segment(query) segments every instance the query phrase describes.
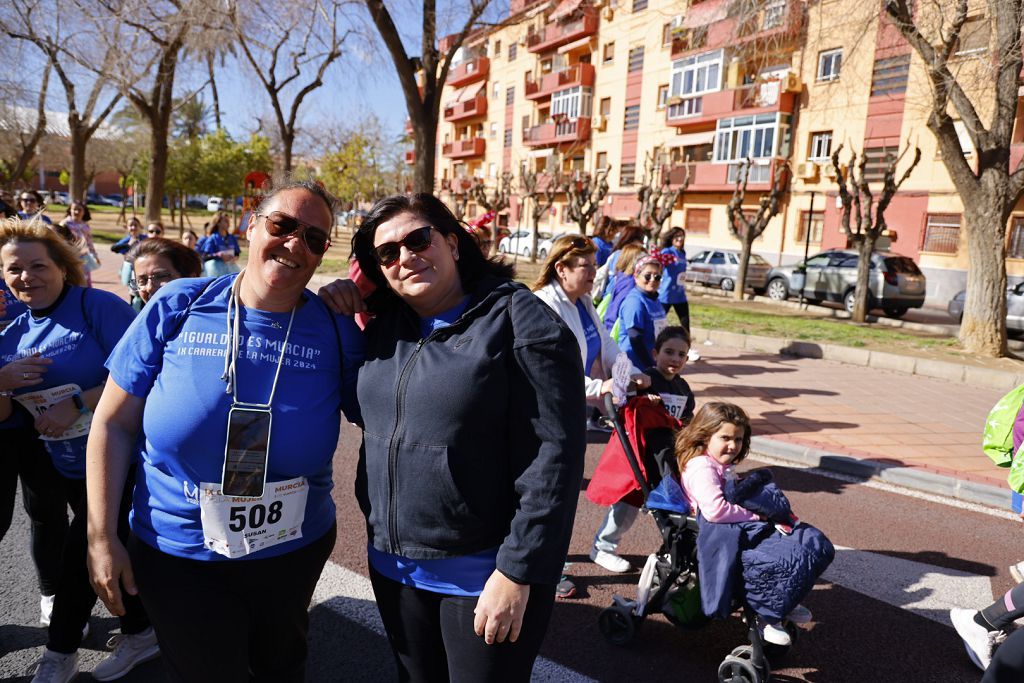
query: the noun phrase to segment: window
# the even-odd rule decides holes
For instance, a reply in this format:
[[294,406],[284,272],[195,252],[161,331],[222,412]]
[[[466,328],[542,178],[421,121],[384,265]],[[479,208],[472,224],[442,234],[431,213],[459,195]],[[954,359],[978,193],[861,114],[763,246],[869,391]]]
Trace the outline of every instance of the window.
[[969,17],[961,28],[955,54],[957,56],[964,56],[982,54],[988,51],[990,39],[990,23],[988,18],[983,16]]
[[522,117],[522,129],[525,131],[531,127],[530,118],[529,114]]
[[603,46],[602,57],[602,64],[611,64],[614,60],[615,46],[614,42],[609,42],[611,43],[607,43]]
[[492,99],[496,100],[499,99],[500,93],[501,93],[500,82],[494,81],[492,88]]
[[657,105],[657,109],[661,110],[665,108],[667,104],[669,85],[667,84],[663,84],[658,87]]
[[719,91],[721,87],[723,52],[719,50],[677,60],[673,63],[669,94],[672,98],[683,98],[682,102],[670,106],[669,116],[674,117],[696,116],[702,112],[702,102],[699,96],[705,93]]
[[671,45],[673,32],[674,27],[672,23],[667,23],[663,25],[662,32],[662,45],[667,46]]
[[601,98],[599,106],[599,111],[600,115],[605,116],[609,116],[611,108],[611,97]]
[[886,59],[882,59],[875,62],[873,71],[870,95],[874,96],[903,94],[906,90],[909,75],[910,55],[906,54]]
[[490,122],[489,137],[491,140],[495,140],[497,135],[497,122]]
[[726,254],[720,251],[716,251],[711,254],[710,259],[706,262],[713,265],[722,265],[726,264]]
[[687,208],[685,218],[685,230],[691,234],[708,234],[710,227],[710,219],[711,209],[707,208]]
[[833,49],[819,53],[817,75],[816,77],[819,82],[835,80],[839,78],[841,68],[842,54],[842,49]]
[[556,120],[561,119],[573,120],[581,117],[586,118],[592,116],[592,94],[590,88],[583,88],[579,86],[553,93],[551,100],[551,106],[550,113],[552,118]]
[[869,182],[879,182],[884,179],[885,171],[891,160],[897,158],[899,151],[897,147],[872,147],[864,149],[864,155],[867,159],[864,169],[864,179]]
[[496,40],[494,44],[493,52],[493,56],[496,58],[500,57],[501,53],[501,49],[502,45],[500,40]]
[[640,116],[640,105],[633,105],[625,108],[624,125],[623,130],[627,131],[632,130],[637,130],[639,126]]
[[[762,159],[770,157],[774,154],[775,133],[779,122],[775,113],[738,117],[727,119],[720,119],[717,126],[714,161],[719,162],[739,161],[747,158]],[[751,180],[756,180],[752,175]]]
[[628,57],[628,72],[634,72],[640,71],[643,69],[644,55],[644,46],[639,46],[634,48],[630,49]]
[[974,152],[974,146],[965,123],[961,120],[955,120],[954,125],[960,146],[965,157],[970,157]]
[[1024,259],[1024,217],[1017,216],[1012,218],[1007,251],[1007,258]]
[[596,160],[595,164],[597,169],[604,169],[608,167],[608,156],[607,152],[599,152],[596,156]]
[[508,61],[513,61],[516,59],[517,55],[518,44],[515,42],[513,42],[508,45]]
[[638,12],[647,9],[648,5],[648,0],[633,0],[632,7],[632,12]]
[[959,242],[960,216],[956,214],[928,214],[922,242],[921,251],[948,254],[957,254]]
[[808,159],[821,161],[830,159],[831,151],[832,131],[826,131],[824,132],[817,132],[811,134],[809,149]]
[[795,240],[797,244],[803,244],[807,241],[808,229],[808,225],[810,228],[810,243],[819,244],[822,240],[824,221],[824,211],[818,211],[810,212],[806,211],[801,211],[800,216],[800,222],[797,228]]
[[504,131],[504,136],[503,145],[506,149],[512,147],[512,130],[513,129],[509,128]]
[[769,0],[765,6],[763,11],[762,30],[774,28],[782,25],[784,18],[787,0]]
[[620,186],[624,187],[634,185],[634,180],[636,167],[635,163],[623,163],[620,172]]
[[514,104],[515,90],[514,86],[506,88],[506,97],[505,102],[506,106],[510,106]]

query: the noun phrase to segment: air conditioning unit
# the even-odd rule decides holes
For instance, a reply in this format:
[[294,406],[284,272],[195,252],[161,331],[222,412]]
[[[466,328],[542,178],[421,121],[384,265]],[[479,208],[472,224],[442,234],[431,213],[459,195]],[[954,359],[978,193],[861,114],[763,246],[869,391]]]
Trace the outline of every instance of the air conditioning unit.
[[788,92],[799,93],[802,89],[802,84],[798,75],[792,71],[788,71],[780,80],[780,87],[783,92]]
[[812,181],[817,179],[818,175],[818,165],[813,162],[799,163],[796,168],[796,175],[801,179],[807,181]]
[[822,164],[822,171],[825,176],[834,181],[837,177],[835,166],[830,162],[828,163]]
[[598,115],[593,117],[592,125],[592,129],[599,131],[605,131],[607,126],[607,117],[604,115]]

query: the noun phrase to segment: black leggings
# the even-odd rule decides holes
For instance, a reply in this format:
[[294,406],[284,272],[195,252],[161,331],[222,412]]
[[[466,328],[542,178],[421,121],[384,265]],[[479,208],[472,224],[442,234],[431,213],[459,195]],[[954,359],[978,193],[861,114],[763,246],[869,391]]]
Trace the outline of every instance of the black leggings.
[[680,321],[681,326],[689,333],[690,329],[690,318],[688,301],[672,304],[665,303],[663,305],[666,315],[672,309],[674,309]]
[[265,559],[201,561],[166,554],[131,535],[128,548],[141,599],[153,623],[169,680],[192,683],[216,682],[235,683],[300,683],[304,681],[307,655],[308,609],[316,584],[333,548],[337,529],[333,527],[322,537],[291,552]]
[[[83,629],[97,601],[97,596],[91,584],[87,566],[87,510],[85,481],[62,478],[67,503],[71,506],[74,516],[64,544],[60,579],[48,633],[49,637],[47,647],[53,651],[68,654],[76,652],[81,643]],[[125,615],[119,618],[122,634],[138,634],[149,627],[149,621],[138,597],[124,593]],[[134,485],[134,466],[129,472],[121,500],[118,518],[118,536],[125,542],[128,537],[128,518]]]
[[61,556],[68,527],[67,501],[62,486],[62,478],[53,465],[36,431],[29,426],[0,431],[4,454],[0,459],[0,541],[4,537],[13,520],[18,478],[21,480],[23,505],[31,523],[30,550],[38,575],[40,592],[44,595],[54,595],[57,591],[61,568]]
[[489,645],[474,632],[474,610],[479,598],[444,595],[406,586],[383,576],[370,567],[369,572],[376,600],[398,668],[400,681],[431,683],[447,681],[472,683],[513,682],[528,682],[544,638],[554,602],[554,586],[532,584],[520,635],[516,642],[506,642]]

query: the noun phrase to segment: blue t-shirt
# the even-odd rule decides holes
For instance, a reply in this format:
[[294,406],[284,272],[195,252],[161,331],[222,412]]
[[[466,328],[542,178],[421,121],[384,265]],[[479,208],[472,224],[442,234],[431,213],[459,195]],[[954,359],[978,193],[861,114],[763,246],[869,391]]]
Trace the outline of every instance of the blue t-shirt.
[[[236,273],[213,280],[201,278],[178,279],[163,287],[143,309],[107,362],[114,383],[134,396],[146,398],[142,425],[145,441],[136,483],[131,521],[133,531],[143,541],[167,554],[199,560],[227,559],[205,548],[199,504],[200,483],[221,483],[228,413],[233,400],[221,378],[225,362],[227,304]],[[255,559],[284,554],[319,539],[335,522],[335,507],[331,497],[333,456],[338,442],[341,408],[350,420],[360,422],[355,396],[356,376],[364,354],[363,336],[352,319],[333,315],[318,298],[305,291],[302,306],[297,309],[273,404],[267,483],[307,477],[309,489],[301,537],[247,555],[242,559]],[[239,319],[240,351],[237,361],[238,400],[263,403],[268,399],[291,314],[242,308]]]
[[582,299],[578,299],[575,304],[582,326],[586,343],[586,362],[584,366],[584,374],[589,376],[599,353],[601,349],[601,339],[597,328]]
[[634,352],[627,333],[631,329],[638,329],[642,331],[642,338],[644,346],[649,352],[653,350],[657,334],[665,325],[666,316],[663,305],[654,297],[646,296],[642,290],[636,287],[627,294],[619,310],[620,332],[619,347],[636,367],[646,367],[647,359],[638,358]]
[[[486,582],[496,568],[497,547],[471,555],[429,560],[413,559],[377,550],[371,543],[368,547],[368,562],[380,574],[394,581],[431,592],[460,596],[479,596]],[[467,307],[469,297],[465,296],[457,305],[435,316],[420,319],[421,334],[425,338],[434,331],[451,325],[460,317]]]
[[38,215],[38,217],[44,224],[52,225],[52,221],[47,215],[43,214],[30,214],[26,212],[20,211],[16,215],[23,220],[30,220],[34,218]]
[[599,267],[603,266],[610,256],[612,252],[612,247],[610,243],[598,237],[593,237],[592,241],[597,249],[596,254],[596,265]]
[[687,301],[685,286],[685,274],[687,269],[686,252],[671,246],[659,252],[664,255],[670,255],[675,257],[675,263],[664,265],[663,276],[659,290],[658,298],[661,303],[666,304],[682,303]]
[[0,315],[0,328],[27,311],[27,307],[19,300],[14,295],[9,289],[4,281],[0,278],[0,297],[3,301],[5,309],[2,315]]
[[[0,333],[0,366],[35,353],[53,360],[42,377],[43,383],[15,391],[15,396],[74,383],[83,391],[102,385],[108,375],[104,362],[135,318],[135,313],[129,305],[115,295],[106,291],[70,286],[54,310],[44,317],[34,318],[30,312],[23,313]],[[87,435],[60,441],[43,441],[57,470],[65,477],[79,479],[85,478],[85,451]]]

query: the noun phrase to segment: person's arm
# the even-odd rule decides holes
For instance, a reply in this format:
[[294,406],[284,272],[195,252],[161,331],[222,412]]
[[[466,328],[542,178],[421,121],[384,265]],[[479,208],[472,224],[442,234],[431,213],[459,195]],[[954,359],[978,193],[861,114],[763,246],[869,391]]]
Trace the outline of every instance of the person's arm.
[[631,348],[639,365],[646,367],[656,365],[650,350],[646,348],[643,329],[632,327],[625,331]]
[[724,497],[720,477],[710,464],[703,462],[701,458],[695,458],[686,465],[683,474],[686,491],[694,500],[701,513],[708,522],[725,523],[755,521],[759,519],[756,514],[740,506],[727,502]]
[[125,615],[121,585],[130,595],[137,595],[137,590],[128,554],[117,535],[118,514],[120,502],[138,433],[141,427],[145,399],[130,394],[117,385],[109,378],[94,414],[87,447],[86,464],[88,551],[88,562],[92,584],[96,593],[114,616]]
[[[43,435],[56,436],[65,432],[79,417],[80,411],[72,398],[67,398],[52,405],[42,414],[35,418],[34,425],[36,431]],[[103,385],[99,385],[82,391],[80,395],[81,400],[87,410],[94,410],[99,400],[103,389]]]
[[43,376],[53,361],[48,358],[41,358],[38,353],[34,355],[16,360],[4,365],[0,370],[0,423],[10,418],[13,411],[13,399],[9,392],[37,385],[43,382]]

